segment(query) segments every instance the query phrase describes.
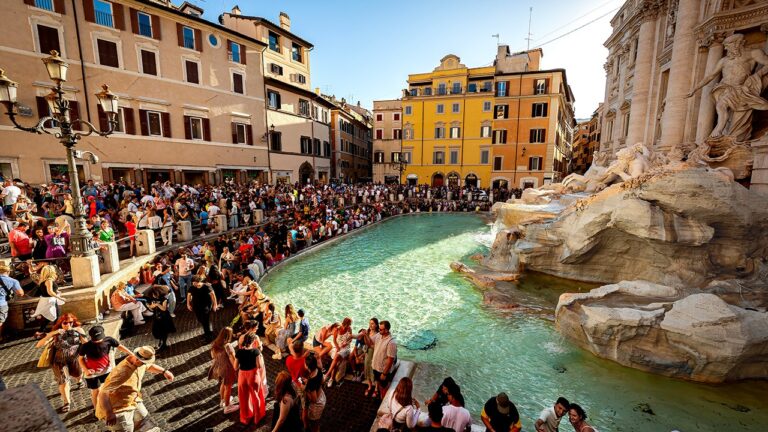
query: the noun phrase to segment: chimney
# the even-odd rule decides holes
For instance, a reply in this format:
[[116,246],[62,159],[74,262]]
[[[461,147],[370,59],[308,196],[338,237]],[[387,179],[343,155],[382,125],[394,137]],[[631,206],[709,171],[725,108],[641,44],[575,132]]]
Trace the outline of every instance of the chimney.
[[287,13],[283,12],[280,12],[279,19],[280,27],[286,31],[290,31],[290,29],[291,23],[290,18]]
[[320,95],[321,94],[320,92],[320,88],[318,87],[316,87],[315,90],[316,95]]
[[241,15],[241,11],[238,5],[235,5],[231,10],[231,14],[234,15]]
[[496,56],[497,61],[505,59],[510,54],[509,47],[508,45],[498,45],[497,50],[497,58]]

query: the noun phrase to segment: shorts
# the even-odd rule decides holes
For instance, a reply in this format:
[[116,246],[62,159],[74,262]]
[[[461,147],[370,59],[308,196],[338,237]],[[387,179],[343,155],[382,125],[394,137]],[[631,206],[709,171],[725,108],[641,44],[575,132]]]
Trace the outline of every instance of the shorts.
[[93,377],[87,378],[86,376],[85,380],[87,388],[94,390],[98,389],[101,384],[105,381],[109,373],[105,373],[105,374]]
[[374,372],[373,370],[375,380],[383,386],[385,386],[389,384],[392,380],[394,375],[394,371],[390,372],[391,373],[386,374],[386,378],[383,381],[381,378],[382,373],[383,372],[374,370]]
[[[60,385],[69,381],[69,377],[76,378],[80,378],[82,374],[80,366],[76,358],[66,362],[65,364],[61,365],[54,363],[52,367],[53,372],[56,383]],[[68,369],[65,374],[64,368]]]
[[6,321],[8,317],[9,307],[8,305],[2,305],[4,306],[0,306],[0,325],[1,325]]

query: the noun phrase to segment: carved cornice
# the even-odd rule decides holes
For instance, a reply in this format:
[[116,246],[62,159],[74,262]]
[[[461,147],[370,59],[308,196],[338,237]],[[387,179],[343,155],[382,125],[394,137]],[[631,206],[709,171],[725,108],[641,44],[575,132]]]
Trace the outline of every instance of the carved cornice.
[[638,14],[640,18],[640,22],[655,20],[658,16],[665,2],[662,0],[644,0],[638,7]]
[[[724,32],[716,32],[711,34],[710,34],[703,39],[698,39],[697,42],[699,48],[710,48],[714,44],[722,44],[723,40],[729,35]],[[766,25],[766,30],[762,31],[768,31],[768,25]]]
[[765,25],[768,20],[768,5],[764,2],[751,7],[741,9],[718,12],[694,29],[694,33],[700,44],[706,41],[718,33],[728,35],[736,31],[752,27],[761,26]]
[[622,112],[628,111],[631,107],[631,100],[627,99],[623,101],[623,102],[619,108]]
[[670,46],[669,48],[664,51],[658,56],[657,61],[658,66],[662,66],[668,63],[671,59],[672,55],[672,50]]
[[606,119],[610,119],[615,118],[616,114],[616,109],[612,108],[606,112],[605,117]]

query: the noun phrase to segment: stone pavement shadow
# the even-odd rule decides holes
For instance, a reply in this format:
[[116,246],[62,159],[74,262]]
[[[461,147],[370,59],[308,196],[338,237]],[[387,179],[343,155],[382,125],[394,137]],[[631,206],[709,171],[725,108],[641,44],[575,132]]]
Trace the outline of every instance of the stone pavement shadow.
[[36,357],[35,359],[21,364],[16,365],[4,370],[0,370],[0,376],[9,377],[21,372],[33,373],[46,372],[51,373],[49,368],[37,368],[38,359]]
[[[176,379],[172,382],[165,383],[160,389],[154,391],[153,394],[160,394],[170,392],[183,387],[190,384],[207,380],[207,374],[199,374],[186,377],[182,379]],[[215,381],[211,381],[211,386],[216,388],[210,391],[218,391],[218,383]]]

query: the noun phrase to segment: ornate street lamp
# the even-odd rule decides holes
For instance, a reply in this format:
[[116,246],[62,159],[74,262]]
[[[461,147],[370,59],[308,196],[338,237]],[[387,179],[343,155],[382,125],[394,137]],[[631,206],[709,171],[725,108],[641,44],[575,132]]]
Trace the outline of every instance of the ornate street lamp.
[[[102,91],[96,94],[100,105],[107,116],[109,127],[107,131],[100,131],[90,122],[80,119],[71,122],[69,111],[69,101],[65,98],[62,83],[66,81],[68,65],[54,49],[49,57],[43,59],[49,76],[55,85],[50,94],[45,98],[51,114],[42,118],[35,126],[25,127],[17,122],[17,84],[4,75],[4,71],[0,68],[0,101],[6,108],[6,113],[16,128],[28,132],[40,134],[44,133],[55,136],[67,150],[68,171],[74,204],[74,230],[71,240],[73,257],[94,255],[94,249],[91,242],[92,236],[86,227],[83,205],[75,159],[84,153],[74,149],[77,142],[84,136],[95,134],[105,137],[113,133],[117,125],[118,97],[109,91],[106,85],[102,86]],[[73,133],[74,123],[87,127],[88,131],[84,133]],[[45,128],[45,123],[52,120],[56,122],[56,128]],[[91,154],[92,164],[98,159]]]
[[402,184],[402,174],[406,171],[408,163],[402,158],[402,153],[396,153],[397,155],[396,160],[390,163],[390,167],[394,170],[398,171],[399,175],[399,183]]

